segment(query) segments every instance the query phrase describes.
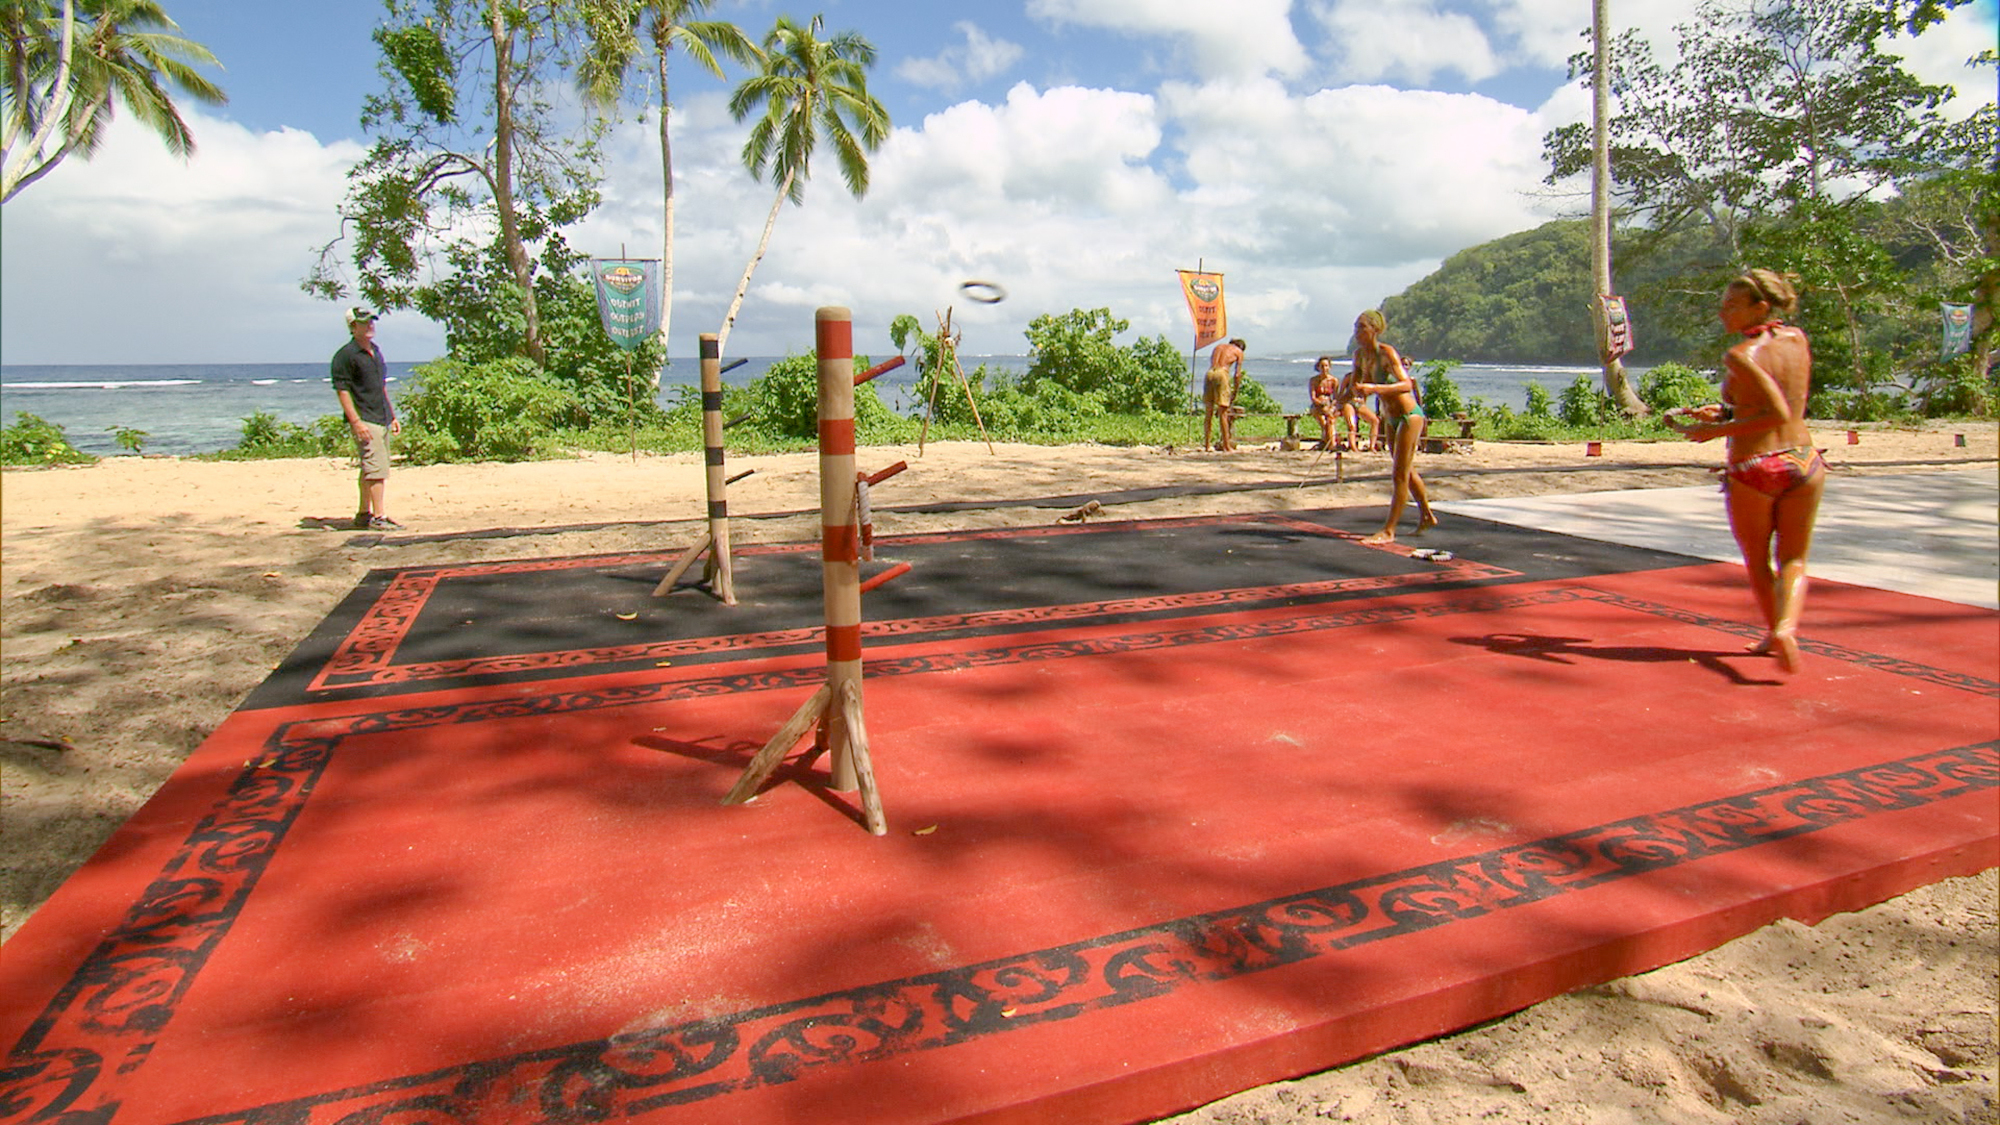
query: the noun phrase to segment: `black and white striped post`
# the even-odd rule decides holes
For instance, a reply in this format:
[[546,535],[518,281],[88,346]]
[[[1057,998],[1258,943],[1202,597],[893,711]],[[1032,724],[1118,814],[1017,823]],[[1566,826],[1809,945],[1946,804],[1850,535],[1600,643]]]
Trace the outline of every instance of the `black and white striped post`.
[[734,591],[726,492],[727,483],[723,437],[721,370],[718,335],[700,335],[700,368],[708,522],[707,533],[680,558],[652,592],[657,597],[670,593],[686,569],[706,551],[708,556],[703,580],[724,605],[738,604]]

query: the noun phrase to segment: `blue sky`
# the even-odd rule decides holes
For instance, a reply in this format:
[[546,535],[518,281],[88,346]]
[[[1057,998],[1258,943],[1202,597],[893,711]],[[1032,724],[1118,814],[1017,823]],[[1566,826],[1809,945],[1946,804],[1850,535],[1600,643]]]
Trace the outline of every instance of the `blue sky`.
[[[890,111],[895,133],[875,158],[868,196],[850,199],[828,161],[807,189],[804,208],[786,208],[727,349],[733,354],[780,354],[809,347],[813,308],[838,303],[855,309],[858,347],[886,353],[889,319],[956,309],[968,352],[1020,352],[1032,316],[1107,305],[1141,334],[1190,335],[1172,270],[1200,261],[1227,274],[1231,330],[1263,353],[1340,349],[1355,314],[1429,273],[1456,250],[1581,211],[1582,198],[1541,185],[1540,137],[1587,112],[1587,97],[1564,80],[1564,58],[1585,45],[1589,0],[1230,0],[821,0],[812,8],[764,0],[716,0],[713,11],[759,37],[780,12],[864,34],[879,51],[870,86]],[[200,151],[182,164],[141,131],[120,124],[94,162],[70,161],[0,211],[0,363],[281,362],[319,360],[344,336],[336,309],[297,290],[317,246],[334,237],[345,169],[361,156],[360,101],[379,85],[370,33],[381,9],[365,0],[165,0],[186,35],[217,53],[230,105],[191,113]],[[681,60],[674,73],[678,222],[673,354],[692,355],[694,334],[716,329],[772,199],[736,162],[744,131],[724,111],[728,87]],[[657,255],[661,229],[657,156],[648,126],[626,121],[612,141],[604,204],[570,239],[596,254]],[[1961,61],[1994,42],[1994,0],[1981,0],[1907,48],[1914,71],[1991,97],[1993,72],[1967,72]],[[1694,0],[1612,0],[1613,25],[1638,28],[1664,49]],[[412,313],[388,317],[380,338],[393,359],[424,359],[442,351],[442,330]],[[1002,282],[1009,301],[968,307],[956,285],[973,276]]]

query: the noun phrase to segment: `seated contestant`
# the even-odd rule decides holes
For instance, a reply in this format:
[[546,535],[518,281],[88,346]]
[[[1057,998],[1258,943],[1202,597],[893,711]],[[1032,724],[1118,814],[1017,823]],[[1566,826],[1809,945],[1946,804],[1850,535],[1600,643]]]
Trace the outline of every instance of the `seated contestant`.
[[1314,374],[1309,381],[1310,414],[1319,424],[1322,434],[1320,449],[1327,450],[1334,448],[1334,422],[1338,409],[1336,402],[1340,381],[1333,373],[1334,357],[1322,354],[1316,362]]
[[1241,338],[1233,338],[1226,342],[1216,345],[1211,354],[1211,366],[1206,375],[1203,396],[1205,408],[1204,427],[1204,450],[1210,449],[1211,426],[1220,416],[1220,451],[1233,451],[1233,407],[1242,376],[1242,366],[1246,345]]
[[1804,419],[1810,387],[1811,355],[1807,335],[1777,319],[1794,311],[1798,298],[1790,276],[1755,268],[1726,286],[1718,314],[1725,328],[1744,337],[1726,353],[1721,403],[1669,411],[1664,420],[1692,440],[1728,439],[1723,489],[1730,525],[1743,556],[1752,592],[1769,632],[1751,651],[1775,656],[1787,672],[1798,672],[1801,661],[1796,635],[1806,590],[1806,561],[1827,470]]
[[1357,394],[1380,394],[1389,435],[1394,486],[1388,517],[1382,530],[1362,541],[1368,544],[1394,541],[1398,521],[1409,499],[1413,494],[1419,507],[1418,535],[1438,522],[1428,503],[1426,488],[1415,468],[1415,456],[1427,421],[1415,390],[1415,383],[1393,347],[1379,340],[1387,322],[1379,310],[1364,311],[1355,324],[1354,385]]
[[[1356,390],[1356,372],[1351,368],[1341,379],[1335,397],[1336,405],[1347,428],[1346,448],[1357,451],[1379,448],[1379,415],[1368,406],[1368,396]],[[1363,419],[1369,427],[1369,436],[1365,444],[1359,438],[1359,428]]]

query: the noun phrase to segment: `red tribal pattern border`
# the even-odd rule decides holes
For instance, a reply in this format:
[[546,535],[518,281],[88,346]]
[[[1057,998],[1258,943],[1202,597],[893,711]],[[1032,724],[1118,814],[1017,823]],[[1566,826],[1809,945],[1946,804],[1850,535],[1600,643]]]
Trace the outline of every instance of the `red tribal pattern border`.
[[[542,1105],[551,1119],[601,1119],[710,1099],[796,1078],[813,1069],[862,1064],[1146,1000],[1627,878],[1889,812],[2000,788],[2000,741],[1989,741],[1807,779],[1544,839],[1011,957],[728,1015],[552,1048],[201,1119],[202,1125],[377,1121],[478,1122],[520,1103]],[[342,742],[350,737],[451,724],[654,703],[688,693],[799,685],[825,675],[817,666],[753,684],[736,677],[369,712],[283,724],[111,932],[64,985],[0,1064],[0,1122],[113,1121],[120,1102],[114,1079],[139,1069],[203,966],[230,930]],[[906,660],[870,667],[871,675],[909,674],[979,664],[1217,642],[1389,620],[1583,600],[1740,635],[1740,624],[1585,586],[1524,594],[1478,594],[1411,609],[1339,612]],[[2000,683],[1843,646],[1813,642],[1813,654],[1990,698],[2000,697]]]

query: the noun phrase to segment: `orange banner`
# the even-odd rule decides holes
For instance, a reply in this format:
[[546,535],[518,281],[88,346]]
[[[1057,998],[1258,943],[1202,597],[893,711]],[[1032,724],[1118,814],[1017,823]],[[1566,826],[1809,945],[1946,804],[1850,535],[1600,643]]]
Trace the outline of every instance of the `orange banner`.
[[1220,273],[1184,270],[1177,270],[1196,331],[1195,351],[1228,336],[1223,277]]

